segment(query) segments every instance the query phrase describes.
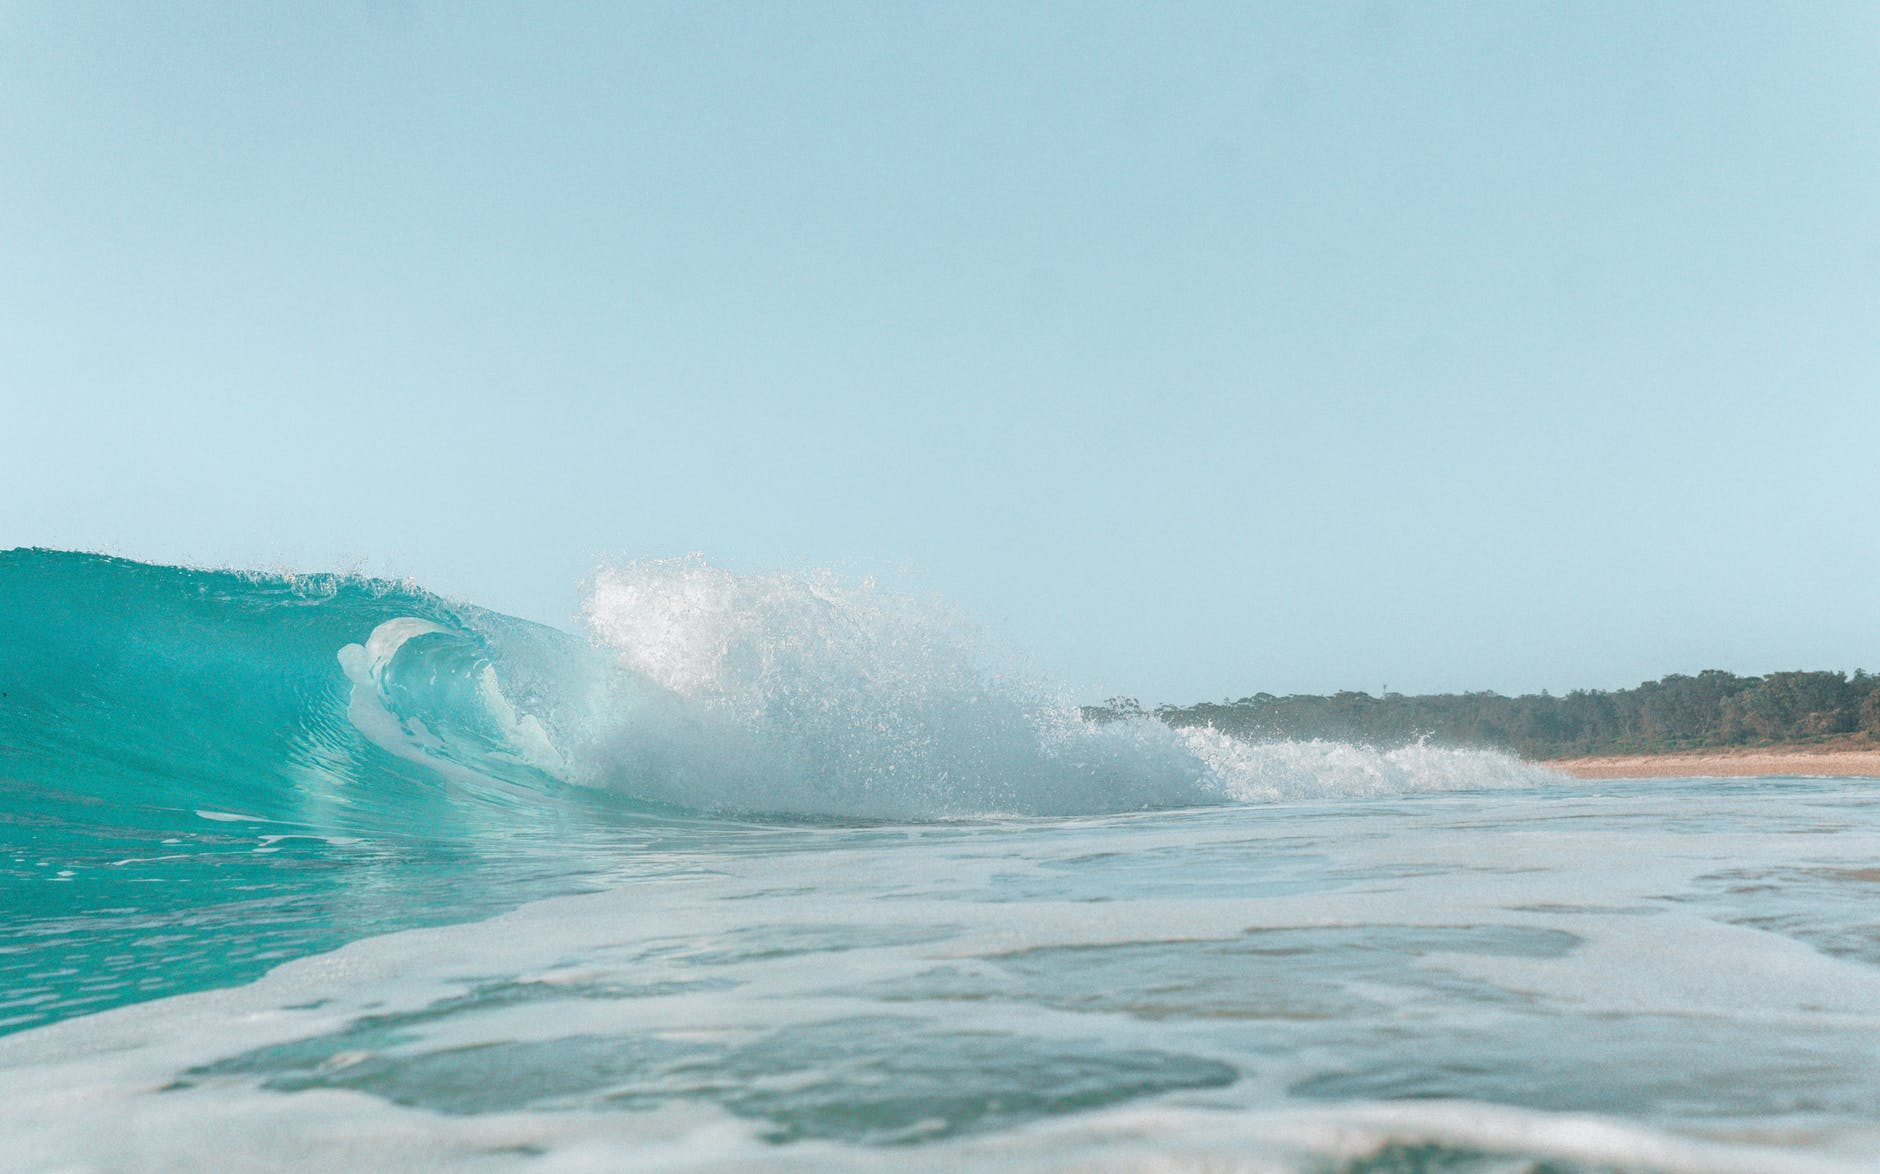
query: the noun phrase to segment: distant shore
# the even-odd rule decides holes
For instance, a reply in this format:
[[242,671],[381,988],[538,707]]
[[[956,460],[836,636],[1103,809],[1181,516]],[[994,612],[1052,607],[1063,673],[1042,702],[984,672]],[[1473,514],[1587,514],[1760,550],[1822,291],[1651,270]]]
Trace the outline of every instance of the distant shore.
[[1583,779],[1685,777],[1815,776],[1880,778],[1880,747],[1809,747],[1803,746],[1705,750],[1643,754],[1584,756],[1543,761],[1544,765]]

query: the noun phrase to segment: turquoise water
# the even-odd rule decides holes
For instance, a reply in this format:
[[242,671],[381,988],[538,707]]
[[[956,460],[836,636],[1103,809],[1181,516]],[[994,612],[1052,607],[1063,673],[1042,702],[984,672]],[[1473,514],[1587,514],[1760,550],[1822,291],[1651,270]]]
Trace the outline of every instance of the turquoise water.
[[1871,779],[1577,783],[1490,753],[1305,743],[1253,746],[1144,721],[1093,728],[935,603],[809,576],[733,576],[694,560],[607,567],[593,581],[578,637],[441,599],[406,584],[171,569],[55,551],[0,554],[0,1135],[19,1168],[374,1167],[705,1168],[898,1166],[1500,1171],[1880,1169],[1880,787]]
[[[486,622],[494,639],[538,635],[520,622],[456,611],[421,591],[320,576],[299,580],[179,570],[55,552],[15,551],[0,556],[0,881],[9,913],[0,934],[0,1031],[16,1030],[118,1004],[251,979],[276,963],[372,933],[484,914],[539,894],[568,891],[585,868],[578,845],[599,825],[565,797],[570,788],[492,755],[484,765],[501,775],[472,786],[443,784],[434,768],[379,748],[346,720],[350,687],[335,652],[387,620],[407,615],[464,628]],[[461,650],[412,648],[437,660]],[[512,790],[546,800],[521,804]]]

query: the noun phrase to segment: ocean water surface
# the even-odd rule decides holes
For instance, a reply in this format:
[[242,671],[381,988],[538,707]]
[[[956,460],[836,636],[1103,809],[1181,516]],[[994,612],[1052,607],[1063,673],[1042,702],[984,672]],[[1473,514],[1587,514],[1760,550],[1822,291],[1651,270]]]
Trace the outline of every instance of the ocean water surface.
[[1492,752],[1306,743],[1251,745],[1145,720],[1092,725],[933,602],[807,575],[737,576],[692,559],[610,566],[592,580],[578,636],[442,599],[403,583],[178,569],[55,551],[0,553],[0,1135],[8,1168],[1136,1168],[1304,1171],[1816,1171],[1880,1169],[1880,783],[1842,778],[1578,783]]

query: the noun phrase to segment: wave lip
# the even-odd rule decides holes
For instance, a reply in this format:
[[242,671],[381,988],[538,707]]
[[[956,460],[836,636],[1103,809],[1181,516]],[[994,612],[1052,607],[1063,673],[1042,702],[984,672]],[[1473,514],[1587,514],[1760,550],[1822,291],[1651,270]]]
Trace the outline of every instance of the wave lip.
[[395,756],[425,765],[471,792],[501,791],[521,794],[558,778],[566,766],[537,716],[518,710],[503,690],[489,650],[474,633],[408,615],[380,622],[362,644],[345,644],[335,657],[351,683],[347,721],[373,744]]

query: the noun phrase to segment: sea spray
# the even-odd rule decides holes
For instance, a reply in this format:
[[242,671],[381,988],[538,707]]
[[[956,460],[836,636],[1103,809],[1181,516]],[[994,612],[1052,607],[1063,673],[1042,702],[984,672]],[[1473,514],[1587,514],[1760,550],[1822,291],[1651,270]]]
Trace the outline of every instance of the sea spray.
[[815,574],[734,574],[697,557],[612,564],[596,574],[583,610],[586,631],[619,667],[606,711],[588,725],[586,780],[654,801],[748,814],[916,819],[1089,814],[1219,803],[1532,784],[1548,775],[1495,752],[1413,747],[1387,751],[1329,743],[1249,745],[1208,730],[1175,731],[1150,717],[1100,723],[1085,720],[1068,695],[1018,670],[989,647],[977,628],[933,600]]
[[999,662],[973,627],[930,600],[818,575],[735,575],[696,558],[623,563],[598,573],[583,610],[587,632],[615,658],[623,676],[591,777],[666,802],[748,813],[914,819],[1008,814],[1055,815],[1218,803],[1228,797],[1217,778],[1167,728],[1148,724],[1098,727],[1083,721],[1070,701]]

